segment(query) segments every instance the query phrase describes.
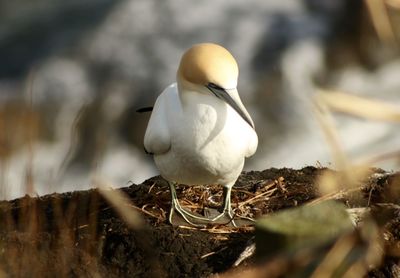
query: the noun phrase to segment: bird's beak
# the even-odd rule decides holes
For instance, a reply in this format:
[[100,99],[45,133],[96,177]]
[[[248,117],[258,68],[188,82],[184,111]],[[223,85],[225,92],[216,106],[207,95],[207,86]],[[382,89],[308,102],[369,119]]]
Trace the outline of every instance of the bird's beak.
[[235,101],[229,94],[225,89],[213,83],[210,83],[205,86],[214,94],[214,95],[225,102],[233,108],[254,130],[254,125],[252,121],[249,117],[239,106]]

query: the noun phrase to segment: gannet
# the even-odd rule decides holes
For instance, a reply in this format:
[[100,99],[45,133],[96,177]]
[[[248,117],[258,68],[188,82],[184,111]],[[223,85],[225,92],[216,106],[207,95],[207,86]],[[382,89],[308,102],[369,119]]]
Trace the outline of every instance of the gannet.
[[[201,43],[193,46],[185,52],[181,59],[176,78],[176,82],[167,87],[157,98],[144,137],[144,145],[146,152],[152,154],[156,165],[162,177],[168,181],[172,199],[169,220],[172,225],[172,216],[175,210],[190,224],[197,226],[203,223],[213,223],[225,216],[232,220],[234,216],[231,206],[231,191],[244,166],[245,158],[253,155],[257,149],[258,139],[253,121],[240,99],[237,89],[238,76],[239,72],[237,62],[228,50],[219,45],[211,43]],[[196,215],[182,208],[178,200],[175,188],[175,184],[200,185],[219,184],[223,186],[223,206],[221,214],[213,218],[209,218]]]

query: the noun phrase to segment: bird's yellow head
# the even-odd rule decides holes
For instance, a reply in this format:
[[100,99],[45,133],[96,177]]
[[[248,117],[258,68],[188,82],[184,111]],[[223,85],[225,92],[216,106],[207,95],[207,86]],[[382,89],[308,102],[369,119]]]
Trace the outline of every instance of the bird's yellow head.
[[229,51],[223,47],[219,45],[211,43],[201,43],[193,46],[185,52],[181,59],[177,75],[179,81],[184,82],[188,82],[192,84],[205,86],[211,83],[225,89],[234,89],[237,85],[238,73],[239,73],[236,61]]

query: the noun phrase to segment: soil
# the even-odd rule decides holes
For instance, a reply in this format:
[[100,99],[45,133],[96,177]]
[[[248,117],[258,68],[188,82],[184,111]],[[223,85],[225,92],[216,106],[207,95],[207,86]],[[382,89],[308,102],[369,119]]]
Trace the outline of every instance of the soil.
[[[25,197],[11,201],[0,201],[0,274],[6,274],[11,277],[52,277],[56,276],[81,277],[206,277],[230,270],[242,252],[254,240],[254,227],[233,228],[222,225],[214,227],[210,226],[202,229],[186,226],[174,227],[167,222],[170,206],[170,195],[167,183],[161,177],[154,177],[141,184],[133,184],[120,190],[130,198],[130,204],[121,204],[127,211],[133,209],[141,214],[145,224],[133,227],[127,225],[115,208],[108,203],[97,189],[67,193],[46,195],[42,197]],[[236,184],[232,193],[232,204],[238,214],[251,217],[256,217],[290,207],[298,206],[319,198],[316,178],[327,170],[313,167],[307,167],[300,170],[284,169],[270,169],[263,171],[243,172]],[[392,189],[400,184],[400,174],[388,173],[378,169],[374,169],[358,190],[358,198],[352,194],[338,194],[331,197],[343,202],[350,208],[395,203],[398,195]],[[384,235],[386,252],[382,265],[369,271],[368,277],[390,277],[400,273],[398,248],[400,237],[399,207],[393,205],[386,218],[380,217]],[[214,185],[205,187],[201,186],[192,187],[179,185],[177,191],[181,204],[202,214],[204,207],[218,207],[221,201],[222,187]],[[251,267],[255,262],[251,257],[241,262],[240,267]]]

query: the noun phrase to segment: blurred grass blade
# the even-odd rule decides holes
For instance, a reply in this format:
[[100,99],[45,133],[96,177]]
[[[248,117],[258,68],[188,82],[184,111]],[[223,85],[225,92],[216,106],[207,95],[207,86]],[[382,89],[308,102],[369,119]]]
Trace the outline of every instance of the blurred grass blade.
[[335,163],[335,165],[339,170],[343,170],[348,168],[349,162],[347,157],[340,143],[339,136],[335,125],[334,120],[330,111],[324,100],[317,95],[314,100],[314,114],[319,124],[331,151],[332,157]]
[[358,158],[356,163],[359,164],[369,165],[373,165],[384,161],[392,160],[399,161],[400,164],[400,150],[396,150],[394,151],[383,153],[381,153],[371,157],[372,156],[367,156]]
[[386,0],[385,3],[393,8],[398,9],[400,9],[400,0]]
[[350,259],[348,257],[354,247],[356,243],[354,238],[347,236],[343,236],[345,237],[340,238],[336,242],[320,264],[318,266],[314,272],[310,277],[313,278],[334,277],[335,273],[345,261]]
[[114,208],[117,212],[127,224],[130,227],[136,229],[142,228],[145,224],[143,219],[138,212],[132,209],[132,205],[128,196],[119,189],[113,189],[110,185],[105,183],[104,181],[100,181],[99,179],[95,179],[95,185],[97,186],[100,193]]
[[[370,173],[371,172],[370,168],[366,165],[361,165],[357,166],[351,166],[345,169],[340,172],[336,172],[329,170],[324,171],[321,175],[317,177],[316,182],[319,194],[323,197],[314,200],[310,203],[317,203],[321,201],[339,196],[342,194],[349,193],[347,190],[356,188],[360,187]],[[354,197],[356,196],[356,193],[353,193]]]
[[373,25],[380,40],[385,43],[389,44],[393,44],[396,42],[396,38],[394,32],[389,16],[385,3],[385,1],[381,0],[366,0],[366,5],[368,9]]
[[388,121],[393,122],[400,122],[400,107],[389,103],[378,100],[374,100],[352,95],[339,92],[323,90],[318,90],[316,97],[318,101],[324,103],[331,110],[348,114],[355,116],[372,120]]

